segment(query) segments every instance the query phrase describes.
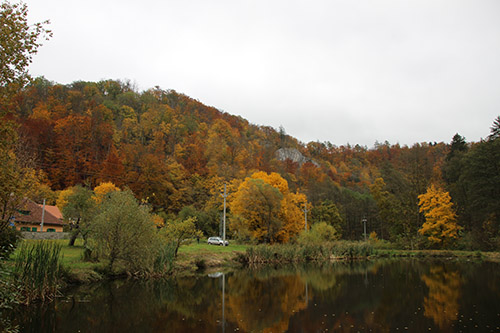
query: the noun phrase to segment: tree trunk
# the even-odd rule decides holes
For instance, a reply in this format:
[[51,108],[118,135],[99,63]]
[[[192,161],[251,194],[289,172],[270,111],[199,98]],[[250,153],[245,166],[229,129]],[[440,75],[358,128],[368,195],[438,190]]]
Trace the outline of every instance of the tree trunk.
[[76,239],[77,238],[79,234],[79,230],[77,229],[72,232],[71,237],[69,241],[68,246],[74,246]]

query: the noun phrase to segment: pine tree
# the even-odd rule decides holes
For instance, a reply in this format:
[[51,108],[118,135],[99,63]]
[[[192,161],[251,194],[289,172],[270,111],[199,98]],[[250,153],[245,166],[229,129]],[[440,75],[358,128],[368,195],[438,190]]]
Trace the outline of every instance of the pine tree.
[[488,140],[492,141],[497,139],[500,138],[500,116],[496,116],[498,117],[495,119],[491,128],[491,133],[488,137]]

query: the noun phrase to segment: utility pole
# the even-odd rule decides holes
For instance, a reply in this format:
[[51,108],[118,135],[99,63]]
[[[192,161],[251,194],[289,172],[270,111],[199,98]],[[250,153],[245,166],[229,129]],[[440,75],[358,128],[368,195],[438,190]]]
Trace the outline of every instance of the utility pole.
[[40,232],[43,232],[44,219],[45,211],[45,206],[46,200],[44,197],[43,202],[42,214],[41,225]]
[[307,210],[307,201],[305,204],[305,208],[303,210],[305,214],[305,229],[307,232],[307,212],[308,214],[309,210]]
[[223,222],[223,241],[224,247],[226,244],[226,207],[226,199],[228,195],[226,191],[226,184],[224,184],[224,193],[220,195],[224,198],[224,205]]

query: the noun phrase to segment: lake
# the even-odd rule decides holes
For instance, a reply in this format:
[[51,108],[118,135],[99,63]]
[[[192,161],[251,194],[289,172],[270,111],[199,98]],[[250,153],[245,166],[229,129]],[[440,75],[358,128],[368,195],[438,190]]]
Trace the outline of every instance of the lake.
[[45,306],[37,305],[3,314],[5,319],[11,320],[11,325],[18,325],[23,332],[253,332],[403,331],[422,332],[429,330],[451,332],[469,331],[496,332],[500,330],[500,263],[455,261],[386,260],[303,266],[270,267],[240,270],[228,273],[215,273],[158,281],[115,281],[84,286],[64,291],[64,296]]

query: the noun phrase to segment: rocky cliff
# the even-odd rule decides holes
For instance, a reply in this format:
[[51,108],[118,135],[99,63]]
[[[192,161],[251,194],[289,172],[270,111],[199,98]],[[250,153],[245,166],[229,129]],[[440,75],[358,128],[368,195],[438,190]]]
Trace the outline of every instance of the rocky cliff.
[[319,164],[315,161],[311,159],[307,158],[300,153],[297,149],[293,148],[279,148],[275,153],[276,160],[277,159],[281,161],[284,161],[288,159],[301,165],[307,162],[309,162],[313,164],[319,168]]

